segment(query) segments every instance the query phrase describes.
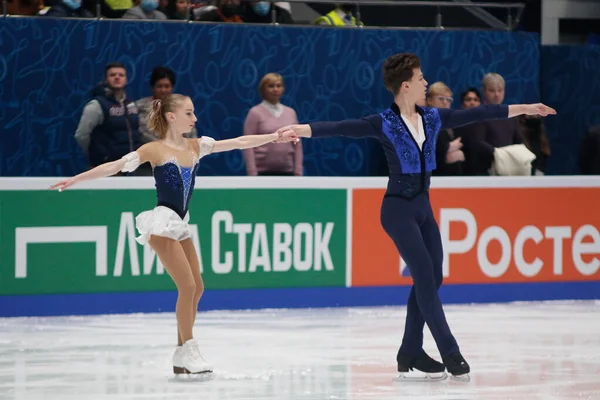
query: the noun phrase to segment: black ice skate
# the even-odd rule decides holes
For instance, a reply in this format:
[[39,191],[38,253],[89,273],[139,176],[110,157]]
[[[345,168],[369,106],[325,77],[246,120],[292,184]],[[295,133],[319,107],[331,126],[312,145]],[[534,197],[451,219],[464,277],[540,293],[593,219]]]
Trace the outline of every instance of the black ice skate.
[[445,365],[448,371],[451,375],[451,379],[459,381],[469,382],[470,380],[469,374],[470,370],[470,366],[463,357],[460,352],[453,354],[449,356],[442,357]]
[[431,358],[425,353],[420,357],[413,357],[399,352],[397,358],[399,377],[394,380],[400,381],[440,381],[446,379],[447,375],[445,371],[445,365]]

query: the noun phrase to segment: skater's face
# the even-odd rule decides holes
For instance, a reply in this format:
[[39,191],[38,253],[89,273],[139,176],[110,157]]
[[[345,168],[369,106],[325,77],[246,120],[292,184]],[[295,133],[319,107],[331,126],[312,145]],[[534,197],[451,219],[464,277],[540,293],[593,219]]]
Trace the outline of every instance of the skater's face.
[[179,103],[173,112],[167,114],[169,114],[167,117],[172,127],[174,132],[179,135],[190,133],[194,127],[197,119],[194,113],[194,106],[190,98],[187,97]]
[[420,68],[415,68],[413,71],[413,75],[410,81],[407,81],[402,84],[402,88],[405,94],[410,98],[416,103],[422,104],[426,100],[427,83],[422,72]]

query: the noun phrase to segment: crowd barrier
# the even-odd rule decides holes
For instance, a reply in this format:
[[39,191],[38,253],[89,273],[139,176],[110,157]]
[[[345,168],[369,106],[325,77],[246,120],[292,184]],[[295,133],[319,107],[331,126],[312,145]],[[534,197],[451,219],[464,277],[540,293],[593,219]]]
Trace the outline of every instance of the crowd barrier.
[[[329,29],[322,27],[307,27],[167,22],[146,22],[126,20],[88,20],[37,18],[1,18],[2,48],[0,55],[0,162],[0,176],[69,176],[85,170],[87,163],[73,137],[84,106],[89,99],[92,87],[104,78],[104,65],[114,61],[124,62],[128,72],[128,93],[136,99],[151,95],[149,80],[152,68],[162,65],[172,68],[177,76],[176,92],[191,96],[196,108],[198,133],[219,139],[242,135],[244,120],[249,109],[260,102],[257,85],[267,72],[278,72],[283,76],[286,87],[283,103],[295,109],[301,122],[357,118],[386,109],[394,99],[382,84],[381,67],[385,58],[397,52],[416,52],[422,60],[427,82],[444,81],[452,88],[455,98],[469,86],[479,87],[482,76],[491,70],[502,74],[507,82],[507,103],[539,101],[539,35],[519,32],[397,30],[393,29]],[[309,176],[367,176],[380,174],[383,155],[377,142],[371,139],[336,138],[303,141],[305,174]],[[208,157],[198,168],[201,175],[235,176],[246,174],[241,152],[229,152]]]
[[[325,307],[405,304],[411,284],[410,272],[379,224],[379,210],[387,178],[324,178],[208,177],[199,179],[190,207],[190,220],[206,289],[201,305],[201,310],[295,307]],[[173,284],[151,248],[137,244],[134,222],[136,214],[153,207],[156,201],[152,178],[110,178],[86,183],[64,192],[49,191],[53,178],[0,178],[0,316],[58,315],[174,311],[176,294]],[[431,196],[434,214],[439,222],[444,249],[444,284],[440,292],[443,302],[454,303],[523,301],[600,298],[600,212],[600,177],[539,177],[495,178],[433,178]]]

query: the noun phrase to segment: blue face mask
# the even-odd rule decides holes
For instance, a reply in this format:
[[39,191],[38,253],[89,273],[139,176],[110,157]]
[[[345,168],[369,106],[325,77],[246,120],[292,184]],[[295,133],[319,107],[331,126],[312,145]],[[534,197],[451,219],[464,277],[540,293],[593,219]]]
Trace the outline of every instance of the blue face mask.
[[260,2],[254,4],[253,9],[256,14],[260,16],[266,16],[268,13],[270,8],[270,4],[269,3],[264,1],[260,1]]
[[158,0],[142,0],[140,4],[141,9],[146,12],[151,12],[157,9],[158,5]]
[[81,6],[81,0],[63,0],[63,4],[67,7],[72,10],[76,10],[80,8]]

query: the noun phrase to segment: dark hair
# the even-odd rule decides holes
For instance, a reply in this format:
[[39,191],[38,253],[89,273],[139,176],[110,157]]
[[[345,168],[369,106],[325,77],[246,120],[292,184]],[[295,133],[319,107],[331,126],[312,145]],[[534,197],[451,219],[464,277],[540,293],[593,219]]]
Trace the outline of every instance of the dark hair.
[[471,88],[467,88],[464,92],[461,93],[461,103],[463,103],[466,97],[469,93],[475,93],[479,99],[480,101],[481,99],[481,95],[477,88],[473,87],[469,87]]
[[169,68],[160,66],[159,67],[155,67],[152,71],[150,79],[150,87],[154,87],[159,80],[164,79],[168,79],[173,87],[174,87],[176,83],[176,79],[174,71]]
[[106,65],[105,70],[105,74],[107,74],[110,69],[117,68],[121,68],[126,70],[125,65],[119,62],[114,62]]
[[399,91],[402,83],[411,80],[413,76],[413,70],[421,67],[420,59],[415,54],[409,53],[399,53],[389,57],[384,61],[382,69],[384,86],[396,96]]

